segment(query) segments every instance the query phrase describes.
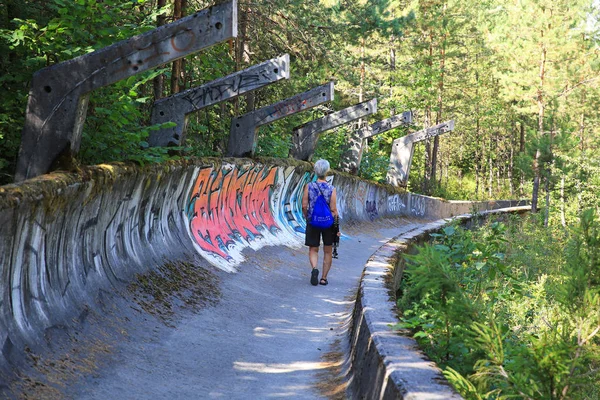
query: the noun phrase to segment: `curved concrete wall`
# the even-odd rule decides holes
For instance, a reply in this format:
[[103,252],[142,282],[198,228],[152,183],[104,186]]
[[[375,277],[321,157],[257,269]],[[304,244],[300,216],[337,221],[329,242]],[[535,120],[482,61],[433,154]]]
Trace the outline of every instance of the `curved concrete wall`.
[[[243,260],[243,249],[257,249],[266,245],[301,246],[305,223],[301,215],[301,195],[304,184],[313,178],[311,164],[289,160],[265,160],[261,163],[241,159],[181,161],[141,168],[122,164],[104,165],[84,169],[80,174],[56,173],[0,188],[0,345],[2,349],[0,369],[7,367],[21,355],[25,347],[43,346],[44,332],[81,313],[85,305],[93,305],[101,291],[124,287],[136,273],[147,272],[168,261],[204,258],[214,265],[228,271],[234,271]],[[398,191],[390,187],[366,182],[349,175],[337,174],[331,178],[338,189],[338,207],[343,221],[372,219],[385,216],[406,215],[431,218],[462,214],[472,209],[495,208],[506,204],[449,202]]]

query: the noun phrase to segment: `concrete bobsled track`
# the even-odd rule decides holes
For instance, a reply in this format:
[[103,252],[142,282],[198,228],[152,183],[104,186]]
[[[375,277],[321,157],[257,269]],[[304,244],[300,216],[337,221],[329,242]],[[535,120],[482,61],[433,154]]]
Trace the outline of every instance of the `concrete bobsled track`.
[[[303,243],[304,226],[300,203],[303,186],[313,178],[311,163],[291,160],[206,159],[181,161],[143,167],[121,164],[101,165],[84,169],[77,174],[54,173],[0,188],[0,398],[119,398],[171,398],[238,398],[287,397],[320,398],[317,392],[294,396],[280,373],[273,383],[289,389],[278,391],[263,382],[236,392],[226,376],[209,375],[233,348],[253,354],[253,343],[239,344],[240,334],[230,334],[238,322],[283,309],[284,298],[294,310],[314,305],[317,300],[308,297],[308,270]],[[363,266],[384,239],[412,229],[420,222],[481,210],[517,205],[510,202],[451,202],[413,194],[337,172],[331,178],[338,191],[338,207],[343,225],[354,239],[342,242],[340,262],[348,264],[348,272],[322,289],[341,297],[331,303],[353,303]],[[185,367],[163,352],[178,348],[180,355],[193,350],[175,337],[182,319],[195,314],[196,310],[193,340],[206,346],[203,358]],[[307,350],[295,339],[261,348],[292,362],[292,355]],[[220,389],[211,392],[182,379],[192,372]],[[282,265],[265,277],[243,272],[273,264]],[[147,372],[154,364],[159,371],[133,384],[136,367]],[[294,275],[303,286],[281,287],[280,281]],[[162,339],[163,346],[148,350],[147,342]],[[131,358],[138,349],[138,360],[152,360],[147,368]],[[305,372],[297,379],[314,383],[316,377]],[[126,381],[110,390],[106,382]],[[269,321],[283,321],[282,315],[271,315]],[[250,373],[255,366],[236,364]],[[218,309],[217,303],[230,304],[230,309]],[[157,328],[152,321],[166,322],[163,328]],[[85,386],[99,388],[96,396]],[[256,378],[245,377],[248,386]],[[303,325],[311,320],[289,322]],[[213,311],[199,312],[205,305]],[[228,313],[238,308],[240,316]],[[180,320],[173,316],[182,309]],[[186,393],[186,384],[195,388]]]

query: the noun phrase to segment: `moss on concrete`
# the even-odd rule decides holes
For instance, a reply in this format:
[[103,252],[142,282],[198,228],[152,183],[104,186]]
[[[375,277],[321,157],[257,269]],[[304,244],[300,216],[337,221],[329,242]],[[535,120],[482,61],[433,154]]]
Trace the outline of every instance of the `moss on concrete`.
[[[280,167],[294,167],[298,173],[313,173],[313,164],[302,160],[262,157],[258,157],[254,159],[244,158],[224,158],[209,157],[205,158],[184,158],[157,164],[149,164],[142,166],[132,163],[119,162],[79,167],[76,172],[57,171],[14,184],[0,186],[0,210],[17,207],[24,203],[37,203],[51,199],[53,208],[59,205],[59,199],[66,190],[74,190],[81,186],[81,190],[90,190],[88,197],[92,198],[109,186],[126,177],[134,175],[152,175],[159,179],[176,171],[193,167],[206,167],[219,168],[225,163],[241,166],[245,166],[258,163],[269,166]],[[407,190],[375,182],[369,182],[391,193],[403,193]],[[334,171],[332,175],[353,181],[359,182],[364,180],[353,175],[339,171]]]

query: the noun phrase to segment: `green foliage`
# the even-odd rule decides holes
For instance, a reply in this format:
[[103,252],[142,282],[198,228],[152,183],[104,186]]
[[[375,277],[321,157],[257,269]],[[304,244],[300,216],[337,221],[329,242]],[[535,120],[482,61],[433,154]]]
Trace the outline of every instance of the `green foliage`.
[[[475,195],[475,189],[474,191],[475,183],[474,178],[472,174],[468,174],[465,176],[458,174],[449,173],[446,178],[442,178],[442,183],[438,185],[433,189],[432,196],[443,198],[449,200],[478,200]],[[499,196],[501,198],[505,197]]]
[[594,210],[582,213],[579,227],[568,233],[540,229],[540,222],[511,220],[506,223],[493,222],[476,231],[470,231],[454,226],[446,227],[442,233],[434,235],[432,243],[421,246],[416,256],[407,256],[408,263],[402,288],[403,296],[398,303],[404,314],[398,327],[413,329],[415,337],[430,357],[442,366],[446,376],[466,399],[530,398],[535,399],[588,399],[598,395],[600,356],[599,342],[600,320],[600,221]]
[[[505,272],[502,234],[505,228],[503,224],[493,224],[485,234],[486,241],[473,241],[473,232],[463,230],[455,226],[445,227],[442,234],[431,234],[437,240],[432,244],[425,244],[416,256],[405,256],[410,263],[405,272],[407,277],[400,305],[404,312],[404,322],[421,328],[416,337],[428,337],[427,343],[422,343],[432,358],[440,363],[447,363],[460,372],[467,372],[464,368],[474,362],[472,358],[480,355],[470,352],[464,341],[469,326],[482,311],[478,301],[494,288],[486,285],[488,281]],[[415,301],[419,301],[424,307],[409,308]],[[431,341],[432,336],[436,336],[436,342]]]
[[401,29],[410,21],[415,17],[412,13],[406,17],[394,16],[391,10],[398,6],[395,1],[390,0],[362,1],[347,1],[339,0],[331,9],[333,13],[344,25],[344,31],[350,34],[354,40],[377,31],[385,36],[401,34]]
[[186,149],[188,153],[198,157],[215,157],[222,156],[225,152],[227,147],[229,132],[228,118],[222,118],[225,112],[229,111],[227,107],[221,108],[219,105],[206,108],[200,112],[192,115],[188,120],[186,140]]
[[[457,122],[455,132],[440,137],[436,181],[425,180],[425,170],[431,171],[423,142],[416,144],[408,189],[454,199],[479,199],[529,196],[537,170],[549,194],[549,223],[573,224],[580,209],[599,205],[598,125],[600,105],[597,76],[598,64],[594,57],[598,25],[592,23],[597,12],[587,2],[540,1],[529,4],[537,13],[523,12],[524,4],[504,1],[467,2],[376,0],[308,0],[304,1],[262,0],[239,3],[239,35],[236,40],[216,45],[185,58],[180,87],[191,88],[284,53],[290,53],[291,78],[189,116],[186,143],[180,149],[147,149],[148,121],[154,95],[152,76],[165,78],[163,96],[169,95],[170,67],[166,66],[93,93],[84,132],[80,161],[90,163],[129,159],[145,162],[165,160],[171,154],[220,156],[226,152],[231,118],[278,101],[334,79],[337,97],[330,105],[280,120],[258,130],[256,155],[288,157],[291,129],[321,116],[375,96],[378,100],[378,114],[362,121],[370,123],[411,109],[415,115],[413,127],[387,132],[371,140],[363,155],[360,176],[378,181],[385,181],[392,139],[452,118]],[[166,23],[173,20],[172,3],[160,11],[150,0],[51,0],[44,2],[16,2],[0,2],[0,94],[0,184],[11,182],[19,146],[29,83],[35,71],[112,44],[155,27],[158,15],[164,14]],[[349,126],[321,135],[315,155],[338,165]],[[546,80],[540,88],[540,45],[544,44],[548,54]],[[208,0],[187,2],[187,14],[214,4]],[[539,170],[534,169],[534,157],[540,150]],[[544,112],[540,128],[538,117],[540,104]],[[103,119],[113,125],[103,127]]]
[[389,166],[389,154],[391,151],[391,146],[386,141],[384,137],[376,137],[372,140],[369,140],[365,148],[361,162],[359,172],[359,176],[363,178],[384,183],[386,180],[387,173]]
[[[139,90],[146,83],[162,72],[161,70],[138,75],[117,83],[113,86],[96,90],[90,98],[90,102],[82,136],[82,143],[79,157],[84,164],[95,164],[113,161],[129,160],[144,164],[150,162],[160,162],[178,156],[169,156],[170,152],[181,150],[181,148],[173,148],[149,147],[147,139],[151,131],[160,129],[161,125],[153,126],[145,126],[142,106],[152,99],[145,97],[140,97]],[[167,127],[173,126],[173,123],[165,123],[161,126]]]
[[347,136],[350,130],[348,127],[343,127],[327,132],[320,135],[315,152],[313,156],[313,160],[324,159],[328,160],[334,169],[338,165],[339,165],[345,146]]
[[276,125],[268,125],[261,128],[258,136],[256,154],[260,156],[269,157],[287,158],[291,144],[290,143],[290,137],[285,137],[280,135]]
[[[0,96],[4,100],[0,116],[0,184],[11,182],[14,171],[27,100],[27,86],[34,72],[40,69],[90,52],[151,29],[153,22],[160,10],[145,7],[145,1],[75,1],[53,0],[40,5],[28,5],[21,9],[10,9],[7,16],[10,24],[0,24],[0,50],[9,57],[0,63]],[[149,80],[151,76],[147,75],[96,91],[92,97],[87,123],[83,133],[82,161],[93,163],[127,159],[143,162],[154,160],[159,161],[166,159],[166,151],[159,149],[145,149],[149,128],[144,127],[142,115],[138,106],[147,102],[147,98],[138,96],[139,86]]]

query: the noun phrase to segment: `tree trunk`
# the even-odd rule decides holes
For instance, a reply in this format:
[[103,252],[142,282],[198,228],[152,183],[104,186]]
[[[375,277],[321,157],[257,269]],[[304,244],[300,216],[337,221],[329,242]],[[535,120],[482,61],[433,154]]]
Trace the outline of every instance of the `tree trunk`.
[[449,168],[450,162],[449,158],[450,158],[448,154],[446,157],[445,170],[445,174],[446,186],[450,185],[449,184]]
[[493,195],[493,169],[492,148],[492,139],[490,136],[490,141],[488,155],[488,170],[489,168],[488,175],[488,197],[491,199]]
[[360,104],[363,100],[364,93],[365,73],[366,72],[365,68],[365,38],[361,36],[360,43],[361,46],[360,51],[360,69],[359,92],[359,97],[358,101]]
[[[524,116],[520,122],[520,127],[519,148],[519,154],[523,154],[525,150],[525,118]],[[521,173],[520,177],[519,195],[521,199],[524,195],[524,182],[525,178],[523,173]]]
[[[425,155],[423,187],[423,194],[429,194],[432,168],[432,156],[431,143],[430,139],[425,139]],[[428,58],[426,62],[431,72],[433,64],[433,35],[432,31],[428,31],[426,34],[429,40]],[[431,110],[431,106],[427,104],[425,112],[425,124],[424,128],[426,129],[432,126]]]
[[566,175],[562,174],[561,181],[560,195],[560,199],[561,205],[560,203],[561,215],[561,223],[563,227],[566,227],[565,206],[565,198],[564,194],[565,184],[565,176]]
[[438,155],[439,161],[437,170],[439,178],[436,183],[436,186],[439,187],[443,186],[444,173],[445,169],[444,167],[445,165],[445,155],[443,151],[438,151]]
[[[424,170],[424,175],[422,185],[422,190],[423,194],[429,194],[429,187],[431,167],[431,144],[430,139],[425,139]],[[426,129],[431,126],[431,110],[428,106],[425,111],[425,124],[424,128]]]
[[[174,60],[172,64],[171,77],[171,94],[175,94],[181,92],[180,81],[182,74],[182,59]],[[174,0],[174,21],[176,21],[184,16],[184,11],[186,0]]]
[[[361,103],[364,101],[364,87],[366,75],[366,67],[365,63],[366,45],[364,35],[360,41],[361,45],[360,54],[360,78],[359,87],[358,102]],[[363,139],[359,149],[360,151],[360,157],[368,151],[367,145],[368,143],[366,139]],[[354,131],[355,131],[363,127],[363,120],[359,118],[356,122]],[[358,174],[358,168],[355,173]],[[353,145],[352,141],[349,145]]]
[[[585,138],[584,134],[585,130],[585,114],[586,113],[582,112],[580,123],[579,135],[580,143],[580,164],[579,168],[582,168],[585,155]],[[582,201],[581,179],[578,177],[576,181],[577,188],[578,210],[579,214],[582,210],[583,206]],[[585,92],[583,92],[582,97],[582,101],[585,101]]]
[[541,154],[540,150],[538,149],[535,156],[534,163],[534,171],[535,175],[533,184],[532,197],[532,205],[531,212],[536,214],[537,210],[540,181],[539,161],[538,161]]
[[499,161],[497,161],[496,164],[496,179],[497,191],[497,195],[503,191],[503,187],[501,179],[501,170]]
[[[156,76],[153,80],[153,94],[154,100],[158,100],[164,96],[164,77],[163,73],[162,75]],[[165,25],[166,18],[166,14],[160,14],[157,18],[157,26],[159,27]],[[166,5],[166,0],[157,0],[157,7],[160,9]]]
[[[479,152],[479,143],[481,131],[480,118],[480,103],[477,99],[479,98],[479,73],[477,70],[475,73],[476,86],[475,88],[476,94],[475,98],[476,98],[475,110],[476,126],[475,139],[476,143],[475,150],[475,184],[475,197],[479,199],[479,193],[483,154]],[[475,61],[477,67],[478,65],[478,54],[475,54]]]
[[[544,86],[546,55],[546,49],[545,44],[541,43],[541,57],[539,71],[539,78],[540,78],[537,96],[538,112],[538,133],[541,138],[544,134],[544,113],[545,109]],[[531,209],[532,213],[537,213],[540,179],[540,170],[539,159],[541,156],[541,151],[538,145],[534,161],[534,172],[535,174],[532,193],[532,205]]]
[[[445,62],[445,46],[446,34],[444,34],[441,39],[440,50],[440,77],[438,83],[438,91],[437,106],[438,106],[436,118],[436,125],[442,123],[443,109],[443,105]],[[438,161],[439,141],[439,136],[434,136],[431,162],[431,182],[435,184],[437,180],[436,178]],[[442,14],[443,18],[445,18],[445,13],[447,5],[444,2]]]
[[502,187],[500,178],[501,168],[501,163],[502,159],[501,155],[499,151],[499,146],[498,144],[500,139],[499,137],[499,133],[497,130],[494,136],[494,154],[496,155],[495,164],[496,181],[497,193],[501,193]]
[[481,163],[480,160],[481,156],[480,156],[478,147],[476,147],[475,154],[475,198],[479,198],[480,178]]
[[[545,198],[546,205],[544,222],[544,226],[547,227],[548,225],[550,205],[550,189],[552,174],[552,168],[553,162],[547,164],[546,174],[545,179],[545,188],[546,200]],[[552,155],[553,149],[553,142],[555,131],[555,122],[553,117],[551,127],[550,136],[549,151],[552,160],[554,155]]]
[[437,180],[437,166],[438,162],[439,142],[439,136],[435,136],[433,139],[433,145],[431,151],[431,167],[430,182],[432,183],[431,187],[434,188],[436,184]]
[[514,141],[516,130],[516,123],[513,119],[513,129],[511,130],[510,151],[509,158],[508,173],[509,185],[510,197],[514,199],[514,149],[515,139]]
[[547,176],[545,178],[545,208],[546,206],[544,213],[544,226],[547,227],[548,225],[549,220],[550,198],[550,171],[548,168],[547,172]]

